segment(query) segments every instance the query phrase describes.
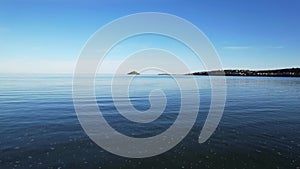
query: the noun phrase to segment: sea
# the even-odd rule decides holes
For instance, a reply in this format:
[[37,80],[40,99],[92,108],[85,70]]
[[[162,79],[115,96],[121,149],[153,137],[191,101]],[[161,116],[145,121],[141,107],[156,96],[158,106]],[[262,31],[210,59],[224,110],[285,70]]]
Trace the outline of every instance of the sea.
[[[225,77],[227,90],[226,102],[222,118],[215,132],[206,142],[199,144],[198,139],[211,105],[211,86],[208,76],[180,76],[181,81],[190,78],[195,78],[199,88],[191,88],[189,93],[198,92],[200,101],[197,119],[191,130],[181,142],[168,151],[155,156],[144,158],[131,158],[119,156],[105,150],[92,141],[82,128],[75,111],[72,93],[73,74],[0,74],[0,169],[7,169],[17,168],[24,169],[30,168],[47,169],[75,169],[79,168],[88,169],[133,169],[137,168],[146,169],[199,169],[204,168],[221,169],[271,169],[275,168],[286,169],[300,169],[300,78],[280,77]],[[98,75],[95,79],[95,93],[98,105],[101,112],[110,125],[119,132],[127,136],[139,138],[150,137],[165,132],[175,121],[181,106],[181,90],[172,76],[146,75],[135,76],[131,82],[130,86],[127,91],[121,90],[116,93],[129,92],[129,98],[115,98],[118,99],[129,99],[136,110],[145,111],[150,108],[149,93],[156,88],[162,91],[167,99],[166,106],[159,118],[149,123],[142,123],[132,122],[120,115],[114,104],[114,100],[111,94],[111,75]],[[126,75],[116,77],[120,79],[133,78]],[[120,80],[117,85],[121,87],[127,85]]]

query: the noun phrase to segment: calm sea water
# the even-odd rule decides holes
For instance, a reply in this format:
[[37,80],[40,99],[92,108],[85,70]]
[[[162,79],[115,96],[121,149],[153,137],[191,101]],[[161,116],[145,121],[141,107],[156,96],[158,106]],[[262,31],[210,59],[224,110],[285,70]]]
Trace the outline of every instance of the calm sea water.
[[[196,77],[199,87],[201,103],[198,117],[194,126],[186,138],[178,145],[166,153],[153,157],[142,159],[132,159],[120,157],[107,152],[91,141],[81,127],[75,113],[72,98],[72,75],[0,75],[0,169],[17,168],[68,168],[72,169],[81,168],[129,168],[169,168],[173,169],[178,168],[271,168],[300,168],[300,78],[258,77],[226,77],[228,90],[227,100],[223,117],[216,131],[208,141],[202,144],[198,144],[198,138],[210,105],[210,85],[207,77]],[[162,132],[168,128],[176,118],[180,105],[180,93],[174,81],[169,76],[136,76],[130,88],[130,97],[134,106],[139,110],[147,110],[150,106],[148,94],[153,89],[163,89],[167,97],[167,107],[162,116],[154,122],[145,125],[133,123],[123,118],[117,113],[109,92],[110,85],[108,82],[109,76],[98,76],[96,82],[97,100],[105,117],[116,130],[130,136],[137,137],[153,136]]]

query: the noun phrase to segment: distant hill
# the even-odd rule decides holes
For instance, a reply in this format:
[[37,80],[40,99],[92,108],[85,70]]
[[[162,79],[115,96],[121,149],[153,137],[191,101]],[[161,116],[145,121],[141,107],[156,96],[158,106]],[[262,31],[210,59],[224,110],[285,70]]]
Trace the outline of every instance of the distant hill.
[[132,71],[126,74],[129,75],[139,75],[141,74],[136,71]]
[[252,70],[227,70],[221,71],[221,70],[201,72],[197,72],[186,74],[187,75],[201,75],[220,76],[224,76],[222,75],[229,76],[266,76],[289,77],[300,77],[300,68],[288,68],[286,69],[267,70],[256,70],[258,71]]

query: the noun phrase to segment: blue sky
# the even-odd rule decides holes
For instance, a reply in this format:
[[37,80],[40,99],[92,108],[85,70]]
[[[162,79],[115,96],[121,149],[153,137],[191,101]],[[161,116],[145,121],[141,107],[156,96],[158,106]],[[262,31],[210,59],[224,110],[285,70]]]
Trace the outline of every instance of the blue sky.
[[[81,49],[91,35],[101,27],[113,20],[126,15],[141,12],[161,12],[173,14],[190,21],[204,32],[214,45],[220,57],[224,68],[251,69],[266,69],[290,67],[300,67],[300,1],[296,0],[285,1],[281,0],[272,1],[260,0],[243,1],[235,0],[222,1],[212,0],[203,1],[165,0],[153,0],[149,1],[137,0],[105,0],[99,1],[45,0],[41,1],[37,0],[1,0],[0,5],[0,73],[71,73]],[[140,45],[156,38],[151,37],[147,39],[134,39],[126,45],[139,43]],[[196,71],[201,70],[201,66],[194,64],[192,69]],[[107,59],[118,60],[121,56],[112,55]],[[108,68],[104,73],[109,73]]]

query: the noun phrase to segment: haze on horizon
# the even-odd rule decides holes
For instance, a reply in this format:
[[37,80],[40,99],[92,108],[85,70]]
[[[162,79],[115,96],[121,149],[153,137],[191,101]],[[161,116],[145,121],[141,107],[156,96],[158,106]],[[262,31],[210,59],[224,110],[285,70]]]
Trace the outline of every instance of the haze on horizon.
[[[115,19],[127,15],[140,12],[158,12],[174,14],[189,21],[205,33],[215,47],[221,59],[224,69],[270,69],[300,67],[300,1],[295,0],[287,1],[280,0],[276,1],[257,0],[251,1],[243,1],[234,0],[221,2],[216,0],[199,2],[195,0],[187,2],[182,0],[148,1],[127,0],[123,1],[73,1],[68,0],[56,1],[44,1],[30,0],[26,1],[17,0],[13,1],[5,0],[0,2],[0,73],[72,73],[80,51],[90,36],[101,27]],[[176,41],[161,36],[148,35],[140,37],[132,37],[117,45],[108,55],[99,69],[99,73],[112,73],[117,66],[121,63],[123,59],[137,50],[149,48],[162,48],[168,50],[177,55],[194,71],[199,71],[203,70],[202,64],[191,52]],[[134,65],[150,61],[145,57],[124,69],[124,73],[134,70]],[[170,62],[170,58],[162,56],[151,57],[151,62]],[[180,70],[172,69],[173,73],[188,73]],[[170,70],[176,66],[170,64]]]

